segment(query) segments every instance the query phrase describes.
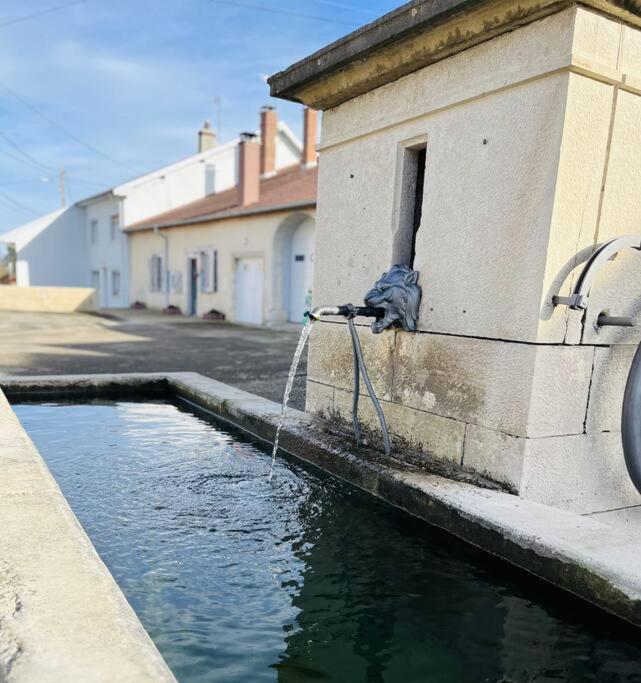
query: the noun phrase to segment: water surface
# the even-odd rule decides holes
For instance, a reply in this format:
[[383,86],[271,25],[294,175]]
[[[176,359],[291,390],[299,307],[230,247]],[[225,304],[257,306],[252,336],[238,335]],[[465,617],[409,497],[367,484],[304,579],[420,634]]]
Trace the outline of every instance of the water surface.
[[278,458],[270,483],[270,454],[259,446],[183,409],[164,403],[89,403],[81,404],[16,405],[14,409],[44,457],[83,526],[181,683],[279,681],[289,683],[324,681],[346,682],[452,683],[496,681],[641,681],[641,654],[636,631],[626,629],[592,609],[519,573],[442,533],[315,469]]

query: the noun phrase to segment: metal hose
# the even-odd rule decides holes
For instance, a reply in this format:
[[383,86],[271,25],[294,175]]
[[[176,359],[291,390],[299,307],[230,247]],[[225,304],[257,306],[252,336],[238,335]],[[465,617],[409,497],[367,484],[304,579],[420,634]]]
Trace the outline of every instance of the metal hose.
[[358,338],[354,326],[353,319],[349,317],[348,322],[351,337],[353,353],[354,379],[354,387],[352,407],[352,417],[354,433],[356,441],[359,445],[362,443],[362,437],[358,419],[358,407],[360,392],[360,366],[358,360],[357,342]]
[[622,442],[625,461],[629,476],[637,490],[641,493],[641,344],[640,344],[633,359],[626,384],[623,401],[621,429],[622,435]]
[[385,454],[391,455],[391,444],[384,414],[381,406],[377,398],[368,375],[363,356],[359,338],[352,317],[348,318],[348,325],[351,336],[354,355],[355,377],[355,384],[353,406],[353,420],[356,439],[360,444],[360,429],[357,416],[359,393],[359,368],[373,404],[378,416],[383,435]]

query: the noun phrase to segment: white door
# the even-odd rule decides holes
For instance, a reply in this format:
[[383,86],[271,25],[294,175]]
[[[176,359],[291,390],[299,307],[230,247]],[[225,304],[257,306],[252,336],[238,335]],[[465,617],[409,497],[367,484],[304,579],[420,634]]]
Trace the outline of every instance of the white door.
[[263,323],[263,262],[261,258],[241,258],[236,260],[235,277],[235,319],[239,322],[258,324]]
[[312,221],[306,221],[297,228],[292,238],[292,244],[290,270],[291,274],[290,283],[288,319],[293,322],[304,322],[304,313],[311,307],[311,293],[313,278],[313,259],[314,225]]

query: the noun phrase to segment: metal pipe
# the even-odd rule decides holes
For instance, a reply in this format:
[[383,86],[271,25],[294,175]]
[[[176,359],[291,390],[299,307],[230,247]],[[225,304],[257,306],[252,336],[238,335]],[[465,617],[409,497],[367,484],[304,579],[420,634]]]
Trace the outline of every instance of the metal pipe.
[[358,419],[358,407],[360,392],[360,374],[357,349],[355,339],[353,319],[349,318],[348,323],[351,337],[353,354],[354,382],[354,389],[352,405],[352,419],[355,438],[358,444],[362,444],[362,436]]
[[[378,416],[383,435],[385,453],[389,456],[391,453],[391,445],[385,417],[381,406],[377,398],[367,372],[363,357],[359,339],[352,318],[348,318],[348,325],[353,343],[353,347],[360,370],[362,372],[363,378],[373,404]],[[356,415],[353,420],[358,420]]]
[[621,429],[623,450],[627,471],[636,489],[641,493],[641,344],[640,344],[633,359],[626,384],[623,401]]
[[383,317],[385,313],[384,309],[368,306],[357,307],[350,303],[338,306],[319,306],[305,313],[311,321],[318,321],[324,316],[341,316],[347,318],[348,326],[351,335],[354,364],[354,389],[352,405],[352,419],[355,438],[358,444],[362,444],[362,435],[358,419],[358,406],[360,394],[360,377],[361,373],[378,417],[383,435],[384,448],[387,455],[391,455],[391,445],[385,417],[380,403],[377,398],[367,372],[357,332],[354,323],[354,318],[358,316],[366,316],[378,319]]
[[367,306],[355,306],[351,303],[338,306],[319,306],[304,314],[314,321],[320,320],[321,316],[339,316],[349,318],[360,316],[379,318],[383,317],[385,313],[384,309]]
[[306,315],[312,320],[316,321],[320,320],[322,316],[337,316],[341,315],[339,307],[335,306],[319,306],[310,311],[306,312]]
[[631,317],[621,317],[611,316],[605,313],[600,313],[597,319],[597,326],[600,327],[608,326],[629,327],[635,327],[635,320]]

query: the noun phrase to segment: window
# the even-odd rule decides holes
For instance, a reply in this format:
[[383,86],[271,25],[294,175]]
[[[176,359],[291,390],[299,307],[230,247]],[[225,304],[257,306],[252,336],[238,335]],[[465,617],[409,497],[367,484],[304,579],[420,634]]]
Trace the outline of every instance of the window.
[[409,266],[413,267],[416,251],[416,237],[421,224],[426,160],[426,148],[425,147],[415,151],[415,167],[414,190],[414,198],[412,210],[412,232],[410,261]]
[[152,255],[150,263],[150,290],[153,292],[159,292],[163,290],[163,283],[164,279],[163,274],[163,258],[157,255]]
[[208,163],[205,167],[205,194],[207,195],[215,193],[216,175],[216,166]]
[[91,285],[94,290],[98,293],[100,290],[100,272],[99,270],[95,270],[91,272]]
[[90,223],[90,243],[93,245],[97,245],[99,240],[99,236],[98,221],[94,219]]
[[119,231],[119,217],[117,214],[110,217],[110,238],[112,242],[116,241],[118,239]]
[[210,292],[210,251],[202,251],[200,254],[200,273],[199,277],[200,281],[200,292]]
[[111,293],[113,297],[118,297],[120,294],[120,271],[116,270],[111,270]]
[[200,251],[200,259],[199,284],[201,292],[212,293],[218,292],[218,257],[217,250],[213,249],[208,249]]
[[426,161],[426,142],[422,140],[401,148],[400,167],[400,185],[397,185],[398,211],[398,230],[395,236],[393,262],[405,264],[413,269],[416,252],[417,235],[421,225],[424,193]]

